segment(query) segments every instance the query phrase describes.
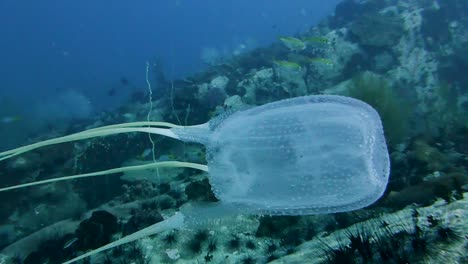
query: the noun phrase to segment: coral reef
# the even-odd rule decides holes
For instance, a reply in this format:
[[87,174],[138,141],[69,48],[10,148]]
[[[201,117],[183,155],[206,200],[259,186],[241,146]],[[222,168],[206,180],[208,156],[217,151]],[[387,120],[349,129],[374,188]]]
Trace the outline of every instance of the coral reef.
[[389,13],[384,13],[366,14],[358,18],[350,27],[351,33],[357,38],[360,45],[369,46],[379,48],[386,47],[390,47],[398,42],[404,32],[403,19],[396,14],[388,12]]

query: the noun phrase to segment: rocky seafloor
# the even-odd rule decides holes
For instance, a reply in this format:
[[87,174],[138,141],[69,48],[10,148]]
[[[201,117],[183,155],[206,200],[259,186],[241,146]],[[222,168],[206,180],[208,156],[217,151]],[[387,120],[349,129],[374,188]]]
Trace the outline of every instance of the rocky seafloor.
[[[468,0],[353,1],[345,0],[338,5],[334,14],[309,30],[294,37],[305,45],[297,50],[280,41],[244,54],[214,61],[206,71],[180,80],[167,81],[157,68],[153,72],[156,90],[150,107],[146,93],[135,93],[128,102],[116,111],[102,114],[90,126],[72,125],[60,135],[109,124],[145,120],[150,112],[151,120],[162,120],[181,125],[202,124],[217,115],[286,98],[312,94],[338,94],[358,98],[372,105],[379,113],[382,119],[391,159],[391,174],[386,193],[377,203],[367,208],[347,213],[305,216],[259,216],[241,215],[198,230],[169,231],[116,248],[87,259],[85,263],[422,263],[467,263],[467,235],[468,95]],[[157,172],[126,173],[59,183],[0,193],[0,263],[59,263],[162,220],[189,202],[216,202],[207,175],[191,169],[161,169]],[[146,134],[128,134],[51,146],[0,162],[0,185],[4,186],[56,177],[152,162],[151,144]],[[157,161],[178,160],[205,163],[205,151],[199,145],[182,143],[154,136],[154,156]],[[56,136],[44,134],[35,141]]]

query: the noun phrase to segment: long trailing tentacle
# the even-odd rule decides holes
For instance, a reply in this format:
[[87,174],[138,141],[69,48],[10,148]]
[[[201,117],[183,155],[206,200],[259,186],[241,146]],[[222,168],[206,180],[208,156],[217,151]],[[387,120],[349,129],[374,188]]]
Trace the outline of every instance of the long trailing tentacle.
[[63,263],[63,264],[67,264],[74,263],[85,258],[89,257],[106,250],[125,244],[132,242],[141,238],[156,234],[165,231],[179,228],[183,228],[184,222],[184,215],[178,211],[176,214],[162,221],[152,225],[120,239],[112,242],[99,248],[93,250]]
[[173,161],[163,161],[165,162],[160,162],[141,165],[122,167],[96,172],[81,174],[77,175],[67,176],[56,178],[33,182],[16,185],[8,187],[0,188],[0,192],[22,188],[38,185],[55,182],[75,179],[98,176],[102,175],[113,174],[123,172],[134,171],[155,169],[158,168],[169,167],[180,168],[180,167],[197,169],[208,172],[208,166],[201,164],[187,162]]
[[170,128],[180,127],[171,123],[161,122],[134,122],[132,123],[126,123],[107,126],[96,128],[73,134],[43,141],[35,143],[0,153],[0,161],[8,159],[21,154],[41,147],[73,141],[117,134],[124,133],[141,132],[157,134],[179,139],[176,135],[170,131]]
[[79,133],[85,133],[87,132],[100,130],[107,129],[118,128],[139,127],[163,127],[170,128],[181,127],[181,126],[166,122],[145,121],[141,121],[139,122],[135,122],[123,123],[111,125],[104,126],[90,129],[87,130]]

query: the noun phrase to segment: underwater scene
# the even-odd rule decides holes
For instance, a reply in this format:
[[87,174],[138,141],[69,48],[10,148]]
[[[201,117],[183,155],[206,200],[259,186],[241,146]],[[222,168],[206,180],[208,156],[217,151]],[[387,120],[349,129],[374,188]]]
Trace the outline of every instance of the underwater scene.
[[[114,5],[95,3],[67,3],[74,11],[86,14],[81,22],[40,1],[25,9],[15,1],[0,2],[2,28],[0,102],[0,264],[66,263],[131,264],[227,263],[231,264],[298,263],[468,263],[468,0],[446,0],[234,1],[227,3],[211,0],[202,3],[186,0],[147,1],[151,8],[134,8],[135,3],[117,0]],[[78,33],[96,37],[87,44],[87,55],[80,54]],[[71,45],[66,49],[54,23],[61,25]],[[45,46],[34,46],[28,39],[44,40]],[[137,28],[135,23],[153,23],[149,28]],[[31,20],[23,23],[14,9]],[[41,29],[25,29],[36,23]]]

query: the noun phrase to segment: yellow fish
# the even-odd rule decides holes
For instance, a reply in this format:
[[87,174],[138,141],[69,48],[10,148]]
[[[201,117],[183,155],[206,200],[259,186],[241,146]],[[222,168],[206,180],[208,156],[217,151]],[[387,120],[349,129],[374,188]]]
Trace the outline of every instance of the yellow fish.
[[139,160],[143,161],[144,160],[152,153],[152,149],[150,148],[148,148],[144,150],[140,155],[136,156],[136,159]]
[[293,37],[280,37],[279,39],[281,40],[283,44],[291,50],[296,51],[300,51],[305,49],[306,48],[306,44],[301,40],[297,38]]
[[301,67],[298,63],[289,61],[281,60],[273,60],[274,64],[280,67],[288,69],[296,70],[300,70],[301,68]]
[[17,116],[7,116],[0,118],[0,123],[7,124],[8,124],[21,120],[21,118]]
[[313,37],[308,37],[303,40],[307,43],[314,44],[318,44],[325,45],[329,43],[328,39],[324,37],[315,36]]
[[319,63],[331,66],[333,65],[333,63],[330,59],[324,58],[311,58],[308,60],[312,63]]

